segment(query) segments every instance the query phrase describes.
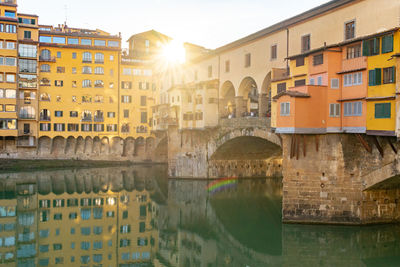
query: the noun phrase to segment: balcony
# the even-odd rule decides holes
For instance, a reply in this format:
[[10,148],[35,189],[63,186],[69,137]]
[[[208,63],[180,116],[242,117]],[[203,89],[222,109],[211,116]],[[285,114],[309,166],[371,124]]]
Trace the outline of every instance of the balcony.
[[104,122],[104,117],[96,117],[95,115],[94,120],[94,122]]
[[30,120],[34,120],[36,119],[36,115],[34,114],[19,114],[19,119]]
[[51,121],[51,116],[45,115],[40,115],[40,121]]
[[92,117],[90,116],[86,116],[88,117],[84,117],[80,120],[83,122],[92,122]]
[[52,63],[56,62],[56,58],[54,57],[47,57],[39,56],[39,61],[42,62],[54,62]]
[[87,59],[83,59],[82,62],[83,63],[92,63],[92,60],[90,59],[91,60]]
[[19,130],[18,133],[19,136],[27,136],[32,135],[34,134],[32,130],[26,130],[28,131],[24,130]]
[[95,61],[96,64],[104,64],[104,58],[103,60],[97,59]]

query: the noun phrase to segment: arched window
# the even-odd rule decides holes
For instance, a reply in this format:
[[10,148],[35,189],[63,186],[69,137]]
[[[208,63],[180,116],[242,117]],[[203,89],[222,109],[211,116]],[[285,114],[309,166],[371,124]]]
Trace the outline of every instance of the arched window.
[[40,96],[40,100],[43,101],[50,101],[51,99],[50,100],[50,95],[47,93],[42,93]]
[[92,112],[88,110],[84,110],[82,113],[82,120],[85,121],[91,121],[92,119]]
[[104,82],[101,80],[96,80],[94,84],[94,87],[97,88],[103,88],[104,86]]
[[104,54],[102,53],[96,53],[95,56],[95,63],[104,63]]
[[87,88],[91,87],[91,80],[83,80],[82,82],[82,86],[83,88]]
[[85,74],[92,74],[92,68],[89,66],[83,66],[82,69],[82,73]]
[[48,64],[44,64],[40,66],[40,71],[43,72],[50,72],[50,66]]
[[45,49],[41,51],[40,55],[40,59],[45,60],[50,60],[51,58],[51,52],[49,50]]
[[104,68],[102,67],[96,67],[94,71],[95,74],[103,75],[104,73]]
[[92,61],[92,54],[89,52],[85,52],[83,53],[83,57],[82,61],[85,63],[91,63]]

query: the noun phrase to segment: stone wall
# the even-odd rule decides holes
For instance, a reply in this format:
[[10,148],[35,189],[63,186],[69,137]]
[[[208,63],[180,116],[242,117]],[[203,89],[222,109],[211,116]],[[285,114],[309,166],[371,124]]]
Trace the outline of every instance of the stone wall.
[[76,138],[72,137],[65,138],[59,136],[54,138],[44,137],[39,138],[36,147],[23,147],[17,146],[16,140],[0,140],[0,158],[31,159],[65,159],[88,160],[98,160],[121,161],[129,160],[135,162],[167,162],[166,154],[167,147],[164,143],[159,146],[161,140],[150,137],[146,139],[142,138],[135,139],[131,138],[123,139],[119,137],[114,137],[110,138],[106,137],[101,138],[97,137],[93,138],[89,137],[84,138],[80,137]]
[[383,149],[384,156],[383,158],[374,144],[372,137],[365,137],[368,147],[372,148],[372,153],[368,152],[355,135],[343,134],[318,135],[312,135],[301,137],[297,135],[297,143],[293,141],[293,135],[283,135],[283,221],[287,222],[365,224],[374,223],[395,222],[399,220],[399,213],[398,200],[400,196],[398,188],[387,188],[383,190],[371,189],[365,190],[365,177],[372,172],[377,172],[397,159],[396,155],[387,141],[378,139]]

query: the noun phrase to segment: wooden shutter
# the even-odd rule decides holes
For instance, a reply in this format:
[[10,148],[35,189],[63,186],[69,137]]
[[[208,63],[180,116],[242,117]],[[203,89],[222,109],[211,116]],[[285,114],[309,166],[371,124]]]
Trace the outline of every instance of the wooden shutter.
[[363,41],[363,56],[369,56],[369,42],[367,41]]
[[375,70],[375,85],[381,85],[382,81],[382,69],[378,68],[376,69]]
[[387,35],[389,36],[384,36],[382,39],[382,53],[388,53],[393,51],[393,35]]
[[375,74],[375,70],[369,70],[369,86],[374,86],[375,84],[375,76],[376,78]]

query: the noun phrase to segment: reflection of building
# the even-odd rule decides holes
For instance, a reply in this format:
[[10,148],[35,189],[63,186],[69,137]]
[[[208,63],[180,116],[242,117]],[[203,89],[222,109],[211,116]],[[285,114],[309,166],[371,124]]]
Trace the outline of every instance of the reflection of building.
[[[85,189],[84,175],[91,175],[99,177],[99,173],[95,171],[85,171],[79,176],[81,180],[71,184],[79,173],[62,171],[58,172],[33,174],[25,174],[21,179],[15,174],[11,180],[0,179],[1,192],[0,221],[0,263],[11,264],[19,266],[55,266],[59,265],[100,266],[119,266],[123,267],[140,265],[147,266],[155,258],[158,248],[158,236],[157,223],[153,218],[158,211],[157,206],[151,198],[153,187],[151,178],[146,176],[149,170],[139,171],[144,177],[136,177],[128,168],[118,172],[110,170],[110,184],[102,185],[100,190],[93,186],[91,190]],[[51,181],[53,174],[59,180],[53,186]],[[121,179],[121,184],[115,181]],[[76,188],[71,191],[71,187]],[[82,193],[82,184],[84,188]]]

